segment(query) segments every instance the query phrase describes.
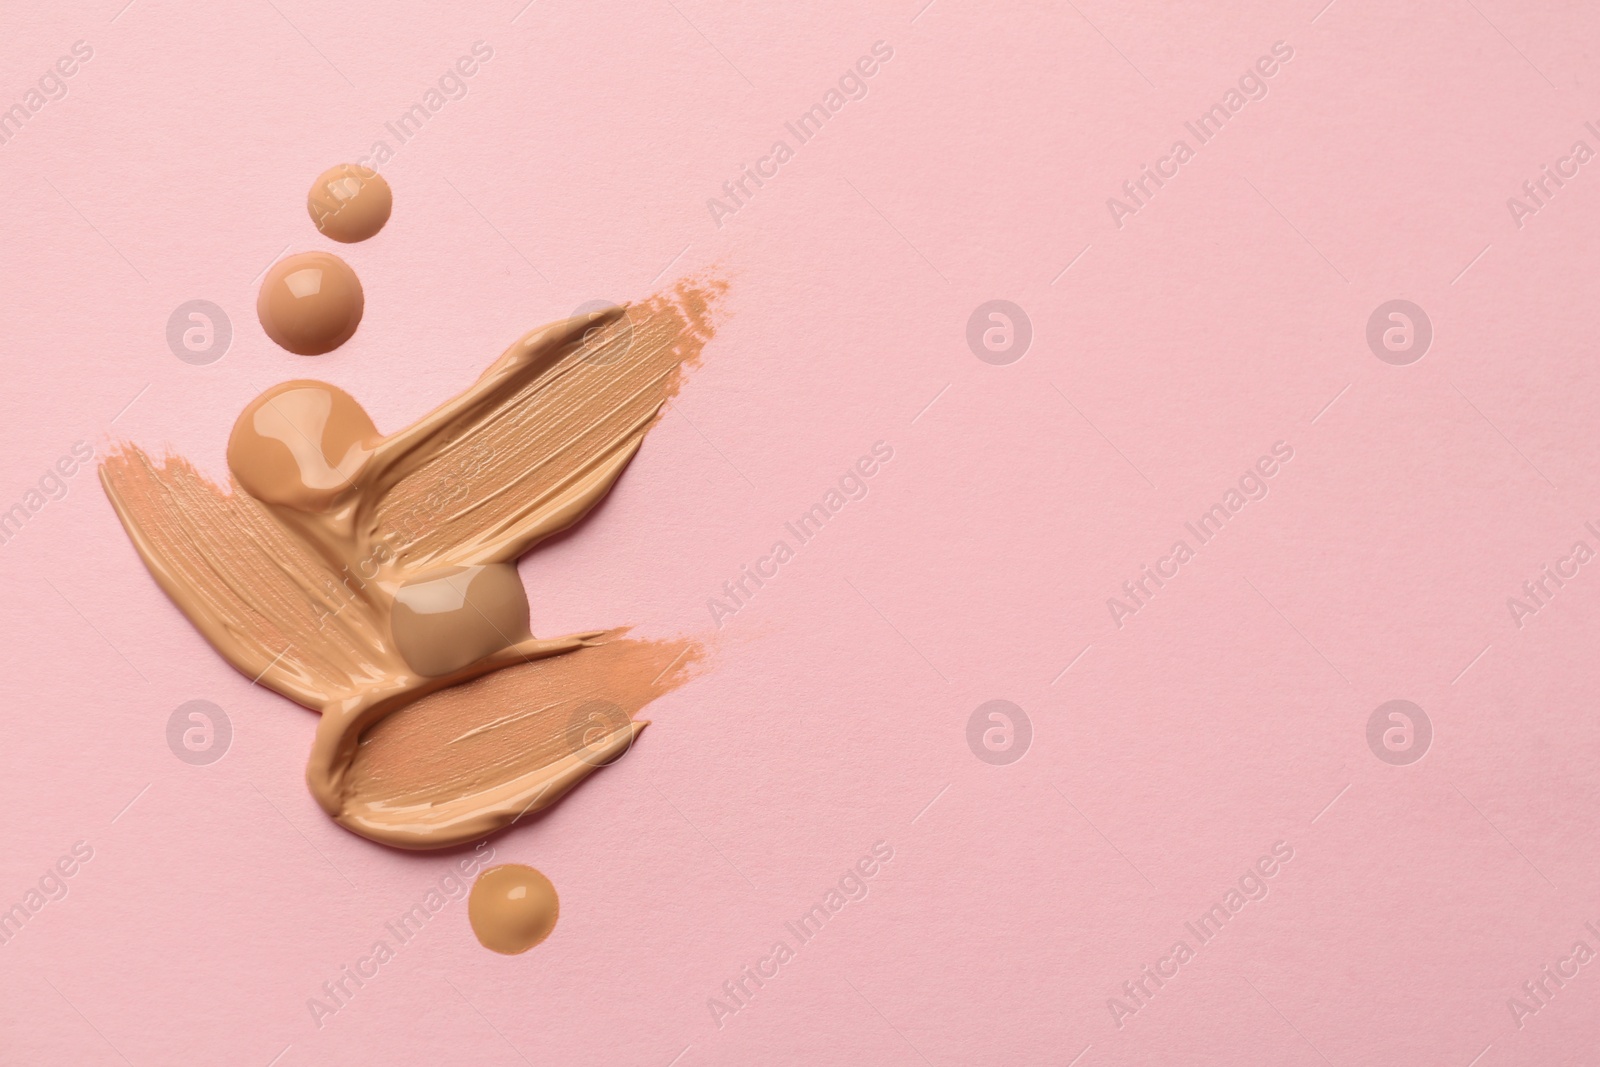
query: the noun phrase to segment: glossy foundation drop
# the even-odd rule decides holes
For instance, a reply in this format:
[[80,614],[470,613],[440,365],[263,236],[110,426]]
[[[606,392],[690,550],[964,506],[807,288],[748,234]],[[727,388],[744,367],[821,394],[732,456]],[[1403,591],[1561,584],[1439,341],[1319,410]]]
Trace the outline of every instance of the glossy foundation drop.
[[374,170],[354,164],[340,164],[319,175],[308,194],[307,209],[318,230],[325,236],[342,243],[353,243],[363,241],[377,234],[390,218],[393,200],[392,192],[385,179]]
[[518,642],[530,639],[528,599],[514,564],[504,563],[478,566],[450,567],[425,573],[405,582],[396,592],[390,623],[399,653],[416,673],[429,678],[447,675]]
[[542,942],[554,930],[559,914],[559,898],[550,880],[536,869],[521,864],[507,864],[490,868],[479,875],[470,893],[468,904],[469,921],[480,943],[495,952],[510,955],[522,953]]
[[277,384],[253,400],[236,420],[227,448],[228,465],[240,486],[258,500],[310,513],[323,511],[352,482],[382,437],[362,406],[346,392],[325,382],[301,380]]
[[322,355],[342,345],[356,332],[364,310],[364,293],[355,272],[341,258],[326,252],[304,252],[283,259],[269,270],[258,294],[257,313],[264,330],[273,341],[290,352],[302,355]]

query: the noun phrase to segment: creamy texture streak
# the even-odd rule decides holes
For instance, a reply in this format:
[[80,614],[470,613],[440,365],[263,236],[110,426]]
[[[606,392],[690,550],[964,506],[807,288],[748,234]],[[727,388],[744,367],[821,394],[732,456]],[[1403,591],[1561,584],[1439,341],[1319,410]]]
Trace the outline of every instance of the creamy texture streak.
[[308,786],[326,812],[355,833],[400,847],[432,849],[473,839],[552,803],[583,778],[625,752],[645,724],[631,717],[648,702],[684,681],[699,655],[693,641],[645,642],[602,630],[540,640],[528,632],[528,604],[513,562],[537,543],[579,521],[609,491],[712,334],[709,304],[723,285],[681,283],[671,291],[600,317],[565,320],[533,331],[514,344],[467,390],[403,431],[382,437],[354,397],[327,383],[296,380],[273,387],[245,407],[229,440],[233,492],[223,492],[179,456],[156,462],[136,445],[124,444],[101,465],[102,485],[151,574],[212,645],[244,675],[322,714],[306,771]]

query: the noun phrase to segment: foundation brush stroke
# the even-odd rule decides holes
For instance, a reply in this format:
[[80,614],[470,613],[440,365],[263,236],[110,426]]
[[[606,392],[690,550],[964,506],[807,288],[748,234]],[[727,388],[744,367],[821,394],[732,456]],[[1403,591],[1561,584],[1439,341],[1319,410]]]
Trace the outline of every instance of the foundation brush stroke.
[[689,677],[701,653],[693,640],[641,641],[609,628],[542,640],[529,633],[527,599],[513,566],[517,557],[583,518],[610,490],[713,335],[711,306],[725,282],[684,282],[643,302],[538,328],[514,343],[471,387],[404,430],[382,436],[354,397],[324,382],[294,381],[275,386],[246,406],[229,439],[230,492],[210,482],[182,456],[155,460],[134,443],[115,446],[100,468],[101,482],[132,542],[157,582],[213,646],[242,674],[322,715],[305,772],[309,789],[328,814],[353,832],[400,848],[438,848],[474,839],[551,804],[594,770],[623,754],[645,724],[632,716]]

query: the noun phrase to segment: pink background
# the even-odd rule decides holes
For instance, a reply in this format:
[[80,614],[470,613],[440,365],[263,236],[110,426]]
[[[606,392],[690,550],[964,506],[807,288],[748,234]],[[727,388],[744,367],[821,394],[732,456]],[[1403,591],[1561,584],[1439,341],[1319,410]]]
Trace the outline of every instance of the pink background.
[[[380,16],[287,0],[212,5],[110,1],[6,14],[0,103],[10,103],[81,39],[95,55],[0,153],[7,390],[0,435],[0,508],[18,501],[76,440],[171,446],[219,477],[233,415],[262,387],[310,374],[347,387],[392,431],[464,385],[517,334],[594,299],[624,300],[712,266],[731,278],[725,327],[619,487],[582,531],[524,562],[538,634],[634,622],[644,635],[713,631],[707,602],[880,439],[895,458],[716,635],[713,670],[656,705],[637,749],[542,819],[494,839],[495,857],[542,868],[562,894],[561,924],[537,951],[504,959],[478,947],[454,902],[319,1029],[306,1004],[460,857],[399,854],[350,835],[321,815],[301,782],[314,716],[241,678],[205,645],[144,572],[89,471],[5,545],[1,907],[10,907],[78,840],[95,855],[0,953],[0,1059],[7,1063],[896,1064],[1550,1064],[1575,1062],[1600,1040],[1600,963],[1590,963],[1520,1029],[1506,1002],[1600,923],[1596,742],[1600,577],[1592,563],[1518,628],[1506,602],[1600,520],[1594,325],[1600,162],[1591,162],[1519,229],[1505,203],[1600,120],[1593,6],[1478,0],[1202,4],[645,2],[368,6]],[[254,320],[255,280],[282,251],[322,248],[302,202],[315,173],[364,154],[479,39],[495,55],[386,167],[397,208],[377,239],[341,250],[366,285],[367,317],[350,345],[312,362],[274,348]],[[1136,615],[1116,627],[1105,604],[1280,439],[1295,458]],[[1267,87],[1119,230],[1105,204],[1279,40],[1295,50]],[[1120,1029],[1106,1006],[1278,840],[1295,854],[1253,902]],[[720,229],[705,203],[881,39],[894,58]],[[717,1025],[707,1004],[880,839],[895,858],[737,1014]],[[1409,767],[1380,762],[1365,740],[1368,715],[1392,698],[1416,701],[1434,723],[1432,749]],[[191,367],[166,347],[168,314],[196,297],[226,309],[235,339],[219,363]],[[222,705],[235,735],[219,763],[190,767],[167,749],[167,717],[191,698]],[[1393,367],[1366,346],[1368,315],[1395,297],[1422,305],[1436,336],[1420,362]],[[1020,362],[981,363],[964,340],[972,309],[999,297],[1026,309],[1035,339]],[[1030,716],[1032,748],[1005,767],[979,761],[965,740],[973,709],[1003,697]]]

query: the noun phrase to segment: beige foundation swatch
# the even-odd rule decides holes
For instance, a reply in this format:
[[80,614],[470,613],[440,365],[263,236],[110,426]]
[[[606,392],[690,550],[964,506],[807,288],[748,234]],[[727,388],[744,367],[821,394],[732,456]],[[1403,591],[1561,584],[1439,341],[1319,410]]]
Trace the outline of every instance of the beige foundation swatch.
[[512,563],[539,542],[580,520],[609,490],[712,335],[711,303],[726,286],[720,282],[686,282],[643,302],[541,327],[516,342],[467,390],[401,432],[382,437],[354,398],[327,383],[299,380],[271,388],[246,407],[229,439],[230,493],[213,484],[180,456],[154,460],[135,444],[119,445],[101,466],[101,484],[154,578],[215,648],[244,675],[322,714],[306,770],[307,784],[323,809],[352,832],[402,848],[436,848],[473,839],[551,804],[580,780],[625,752],[645,723],[632,718],[647,703],[685,681],[700,655],[693,641],[644,642],[607,629],[542,640],[529,633],[527,601]]
[[369,239],[382,229],[390,217],[394,196],[386,180],[375,170],[355,164],[340,164],[322,173],[314,182],[307,198],[307,210],[318,229],[324,236],[343,243],[354,243]]
[[275,263],[264,276],[257,298],[257,316],[266,334],[278,345],[298,355],[323,355],[341,346],[355,334],[364,313],[364,293],[355,272],[345,261],[331,253],[317,251],[294,254]]
[[505,864],[488,869],[480,874],[471,890],[468,901],[469,921],[480,943],[494,951],[509,955],[522,953],[542,942],[553,931],[559,916],[559,898],[549,879],[541,872],[525,865]]

